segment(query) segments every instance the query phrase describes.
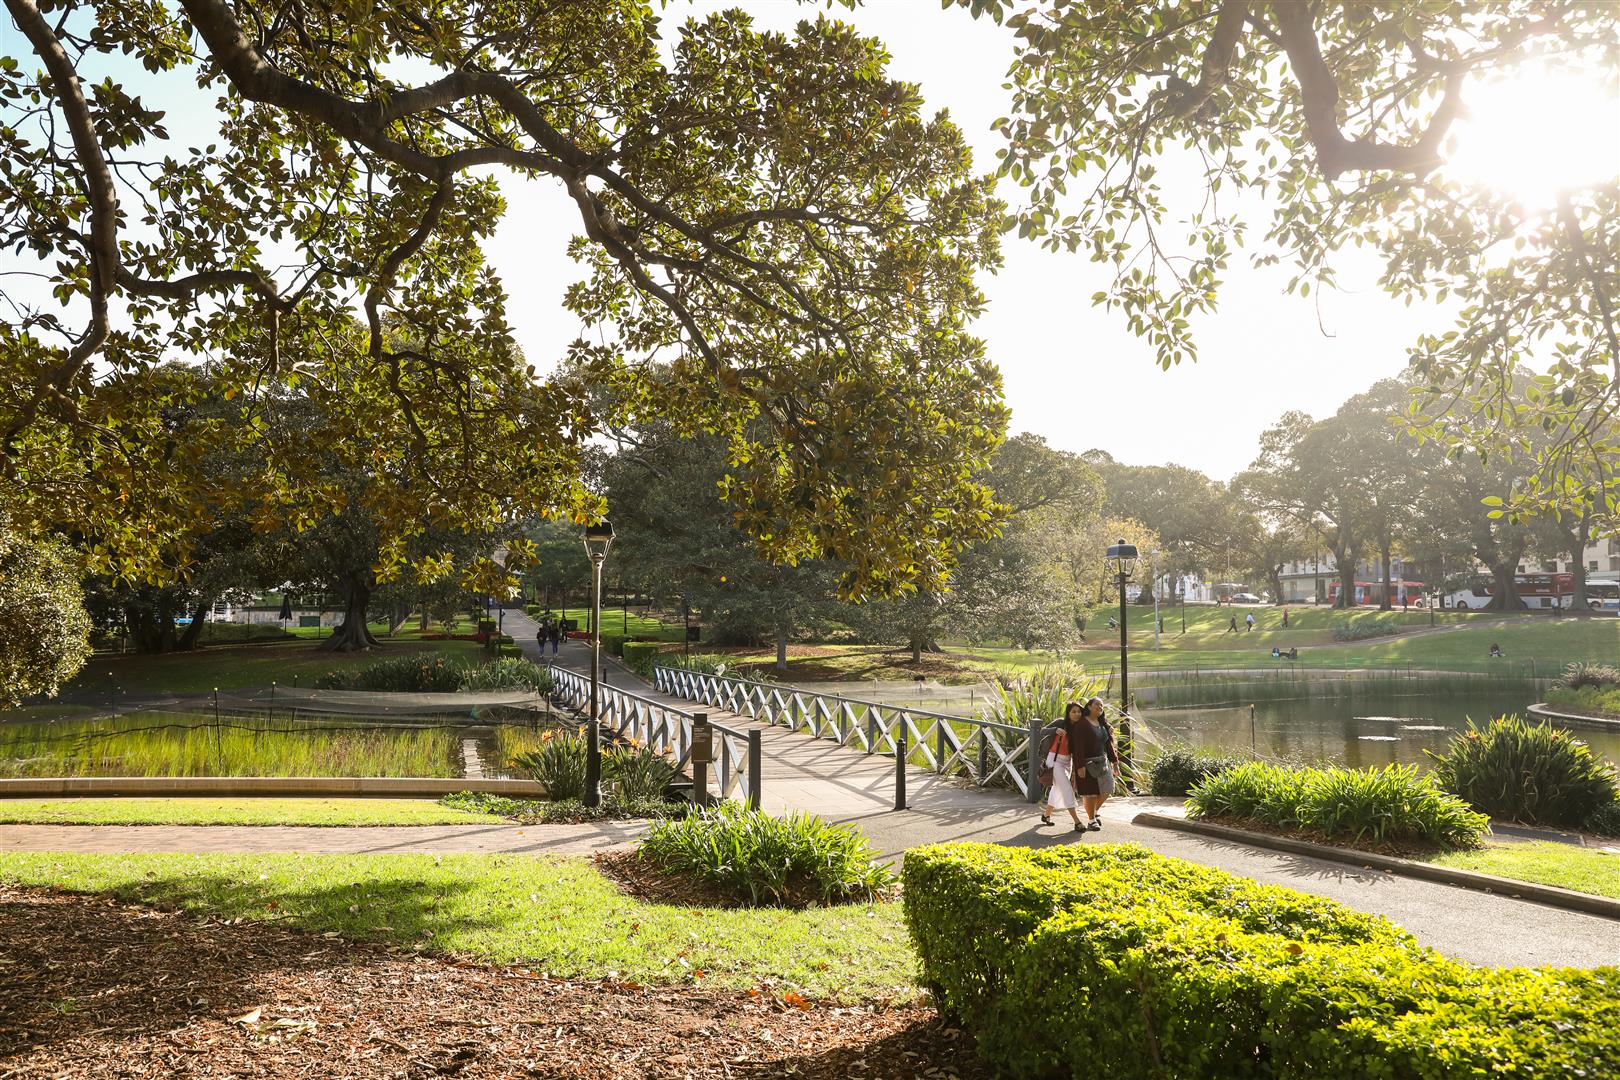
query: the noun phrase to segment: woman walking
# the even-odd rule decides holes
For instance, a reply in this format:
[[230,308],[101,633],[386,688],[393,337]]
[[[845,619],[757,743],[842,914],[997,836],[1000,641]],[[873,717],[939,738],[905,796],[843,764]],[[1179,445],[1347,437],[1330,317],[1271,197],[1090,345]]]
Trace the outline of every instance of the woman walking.
[[1074,759],[1070,749],[1081,723],[1082,706],[1072,701],[1066,706],[1064,719],[1058,722],[1044,764],[1051,774],[1051,781],[1041,815],[1041,825],[1053,825],[1051,815],[1054,808],[1066,809],[1074,823],[1074,831],[1081,832],[1085,829],[1078,812],[1075,786]]
[[1088,823],[1085,827],[1091,831],[1101,830],[1100,808],[1113,793],[1119,768],[1119,758],[1112,729],[1104,717],[1104,707],[1100,698],[1093,697],[1086,703],[1077,722],[1073,723],[1068,743],[1072,751],[1075,774],[1074,788],[1082,799]]

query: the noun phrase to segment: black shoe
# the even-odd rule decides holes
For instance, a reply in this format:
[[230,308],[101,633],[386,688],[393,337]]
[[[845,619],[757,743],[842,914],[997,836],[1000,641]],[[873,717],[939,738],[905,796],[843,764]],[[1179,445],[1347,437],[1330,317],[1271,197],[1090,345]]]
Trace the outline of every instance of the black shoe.
[[1078,833],[1086,831],[1086,827],[1081,823],[1077,821],[1074,825],[1074,832]]
[[1086,827],[1088,831],[1100,831],[1102,827],[1100,819],[1094,817]]
[[1051,818],[1045,814],[1040,817],[1040,826],[1050,826],[1054,824]]

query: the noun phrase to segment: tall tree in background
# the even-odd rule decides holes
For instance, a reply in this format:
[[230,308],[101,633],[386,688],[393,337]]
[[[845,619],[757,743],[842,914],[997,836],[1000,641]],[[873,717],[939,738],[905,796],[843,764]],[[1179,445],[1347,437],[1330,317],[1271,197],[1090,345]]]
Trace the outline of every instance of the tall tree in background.
[[[1196,469],[1178,465],[1131,466],[1116,461],[1104,450],[1089,450],[1083,457],[1096,468],[1106,487],[1105,515],[1118,519],[1139,521],[1157,534],[1165,560],[1159,568],[1178,582],[1184,575],[1193,575],[1223,565],[1234,535],[1231,523],[1232,500],[1224,488]],[[1145,597],[1151,602],[1151,591]]]
[[[1512,194],[1460,181],[1445,170],[1449,136],[1479,83],[1533,67],[1588,72],[1611,95],[1620,83],[1620,4],[1508,0],[1498,3],[1251,2],[1247,0],[957,0],[1015,30],[1011,111],[997,123],[1007,140],[1002,170],[1029,190],[1008,226],[1051,247],[1085,252],[1115,274],[1095,301],[1120,312],[1166,368],[1196,356],[1192,319],[1215,310],[1232,258],[1251,234],[1256,200],[1271,212],[1254,261],[1293,263],[1289,290],[1302,295],[1336,285],[1335,261],[1344,246],[1370,247],[1383,260],[1383,288],[1408,302],[1452,299],[1459,304],[1455,327],[1424,333],[1412,347],[1422,394],[1408,416],[1412,429],[1461,447],[1495,447],[1533,456],[1537,467],[1518,472],[1509,512],[1620,511],[1620,174],[1564,190],[1549,209],[1525,208]],[[1512,377],[1527,363],[1548,373],[1529,388]]]
[[[577,488],[577,451],[604,423],[570,382],[538,383],[512,345],[503,289],[480,250],[505,208],[491,169],[554,183],[567,197],[586,278],[567,293],[568,306],[602,332],[573,359],[620,386],[620,409],[725,440],[728,504],[775,561],[839,560],[847,595],[880,594],[944,580],[960,548],[995,531],[989,493],[970,479],[1005,431],[999,377],[965,327],[983,305],[973,275],[996,264],[999,207],[952,123],[924,115],[916,87],[886,77],[883,46],[832,20],[805,21],[791,36],[757,31],[743,12],[721,12],[670,33],[646,0],[534,5],[495,0],[421,6],[117,0],[67,7],[5,0],[20,54],[0,61],[0,234],[45,284],[0,283],[20,317],[0,325],[0,465],[11,510],[24,525],[76,530],[95,570],[161,571],[157,542],[190,521],[195,479],[182,458],[153,469],[144,448],[161,427],[146,372],[174,354],[215,356],[248,421],[294,378],[327,397],[336,437],[388,445],[394,490],[455,481],[429,515],[435,525],[482,529],[496,504],[570,516],[599,511]],[[319,514],[343,511],[345,492],[249,422],[232,434],[257,444],[270,498]],[[375,500],[385,576],[423,528],[420,499]],[[216,120],[214,134],[179,143],[164,125],[177,112]],[[329,353],[320,371],[306,370],[312,345]],[[131,83],[129,62],[161,77]]]
[[1245,503],[1275,522],[1292,522],[1296,527],[1319,535],[1334,557],[1340,581],[1335,607],[1349,607],[1355,604],[1355,570],[1363,547],[1367,541],[1363,475],[1358,467],[1355,443],[1345,424],[1319,423],[1301,412],[1289,412],[1262,434],[1260,454],[1248,469],[1234,478],[1232,486]]
[[1382,588],[1379,607],[1388,611],[1396,598],[1390,573],[1396,547],[1414,533],[1412,507],[1420,495],[1425,471],[1439,463],[1433,444],[1422,446],[1403,436],[1393,423],[1403,412],[1412,394],[1408,384],[1400,380],[1382,380],[1364,393],[1350,397],[1326,423],[1338,429],[1338,443],[1354,449],[1355,484],[1358,491],[1360,530],[1379,555]]

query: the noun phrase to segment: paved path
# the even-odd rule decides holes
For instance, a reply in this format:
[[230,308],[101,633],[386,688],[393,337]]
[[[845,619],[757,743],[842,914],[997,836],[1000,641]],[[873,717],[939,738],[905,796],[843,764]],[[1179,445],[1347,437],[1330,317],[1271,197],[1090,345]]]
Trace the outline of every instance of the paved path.
[[[1611,920],[1330,862],[1130,824],[1142,809],[1162,809],[1168,801],[1142,798],[1111,800],[1104,809],[1103,831],[1076,835],[1066,826],[1039,828],[1034,809],[1010,792],[981,791],[914,768],[908,772],[908,811],[893,812],[893,762],[780,728],[762,727],[764,806],[771,811],[804,810],[861,827],[884,857],[893,859],[912,846],[950,840],[971,840],[1028,846],[1125,841],[1260,880],[1331,897],[1362,910],[1384,914],[1443,952],[1486,965],[1620,965],[1620,926]],[[356,852],[447,851],[561,853],[599,850],[632,842],[641,827],[621,823],[574,826],[491,825],[369,828],[88,826],[0,826],[0,851],[32,850],[127,851],[320,851]],[[691,704],[654,692],[619,663],[605,658],[605,676],[611,684],[689,708]],[[506,627],[531,658],[539,659],[532,619],[508,610]],[[578,642],[566,644],[557,662],[588,672],[589,650]],[[761,726],[710,708],[713,718],[740,726]]]

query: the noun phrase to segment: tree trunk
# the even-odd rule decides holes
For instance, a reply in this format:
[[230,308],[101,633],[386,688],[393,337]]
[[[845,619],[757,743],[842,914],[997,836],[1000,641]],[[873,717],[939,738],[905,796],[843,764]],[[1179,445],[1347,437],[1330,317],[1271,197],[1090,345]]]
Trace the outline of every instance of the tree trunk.
[[1381,601],[1379,606],[1380,610],[1392,610],[1391,543],[1387,537],[1382,542],[1380,547],[1382,582],[1382,594]]
[[1587,569],[1584,559],[1586,546],[1590,538],[1590,525],[1588,517],[1584,513],[1577,525],[1573,535],[1574,547],[1571,553],[1572,592],[1570,605],[1573,610],[1579,612],[1588,612],[1587,581]]
[[1281,579],[1282,563],[1269,567],[1268,575],[1272,589],[1274,606],[1281,606],[1285,603]]
[[372,587],[368,577],[361,575],[350,578],[343,623],[335,628],[332,636],[323,641],[320,647],[323,651],[347,652],[368,650],[381,644],[371,633],[367,624],[369,603]]
[[787,672],[787,660],[788,628],[784,621],[778,620],[775,627],[776,649],[776,656],[775,669],[779,672]]
[[1519,610],[1526,606],[1519,597],[1516,589],[1515,574],[1517,563],[1516,558],[1511,562],[1492,565],[1491,570],[1496,587],[1495,594],[1485,608],[1493,610]]
[[213,601],[211,597],[201,599],[193,610],[191,623],[178,638],[175,648],[180,651],[190,651],[196,648],[205,624],[205,620],[213,605]]
[[175,631],[172,610],[166,602],[160,602],[155,613],[144,608],[126,607],[125,613],[130,639],[136,652],[142,654],[155,654],[173,651],[175,644]]
[[1339,595],[1334,606],[1338,608],[1349,608],[1355,606],[1355,588],[1356,552],[1352,549],[1337,546],[1333,548],[1340,579]]

